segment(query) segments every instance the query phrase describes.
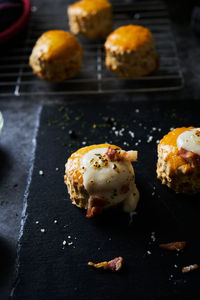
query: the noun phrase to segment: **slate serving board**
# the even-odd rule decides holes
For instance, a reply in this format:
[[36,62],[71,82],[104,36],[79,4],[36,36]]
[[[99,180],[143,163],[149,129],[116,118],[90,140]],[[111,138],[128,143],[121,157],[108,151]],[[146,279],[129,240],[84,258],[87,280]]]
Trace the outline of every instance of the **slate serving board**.
[[[192,108],[189,102],[116,102],[110,103],[102,101],[97,103],[91,102],[76,102],[61,106],[43,107],[37,139],[35,162],[27,201],[26,218],[22,236],[19,242],[19,254],[17,266],[17,275],[12,293],[12,300],[73,299],[198,299],[200,295],[199,285],[200,277],[200,271],[195,271],[185,275],[181,273],[182,266],[199,263],[200,241],[199,231],[200,225],[199,213],[200,209],[199,195],[194,197],[182,195],[177,195],[158,181],[155,172],[157,155],[156,151],[157,141],[173,127],[194,125],[199,127],[199,119],[198,102],[193,102]],[[72,152],[85,145],[106,142],[114,143],[126,149],[137,149],[139,153],[139,161],[134,164],[136,176],[136,182],[141,195],[137,213],[133,218],[117,209],[111,210],[98,217],[91,219],[85,219],[85,211],[72,205],[66,187],[63,182],[64,164]],[[118,274],[94,269],[87,265],[88,261],[98,262],[111,259],[121,255],[124,259],[124,267]],[[177,253],[164,251],[158,248],[160,242],[186,240],[188,245],[183,252]],[[155,240],[150,236],[155,232]],[[69,130],[75,131],[69,135]],[[43,175],[38,174],[43,170]]]

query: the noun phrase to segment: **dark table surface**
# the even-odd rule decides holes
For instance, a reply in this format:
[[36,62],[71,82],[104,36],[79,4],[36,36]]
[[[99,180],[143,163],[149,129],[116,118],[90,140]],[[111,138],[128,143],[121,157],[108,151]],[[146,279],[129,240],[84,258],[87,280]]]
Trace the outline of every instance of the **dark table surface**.
[[[1,253],[0,290],[0,299],[8,299],[11,283],[11,276],[14,265],[16,250],[16,245],[20,232],[20,224],[23,205],[24,194],[26,189],[27,181],[34,149],[34,142],[40,109],[43,104],[65,103],[69,101],[81,100],[79,96],[70,96],[68,97],[26,97],[9,97],[0,99],[0,109],[3,113],[5,122],[0,141],[0,153],[1,157],[0,168],[0,190],[0,249]],[[139,94],[100,95],[88,96],[87,99],[93,101],[93,100],[100,101],[104,99],[111,101],[129,100],[133,101],[138,100],[149,102],[149,101],[160,100],[162,106],[162,101],[169,100],[177,100],[188,99],[193,106],[192,100],[200,98],[200,87],[199,89],[200,75],[199,71],[200,63],[200,57],[199,53],[200,43],[200,39],[193,32],[190,26],[190,22],[192,7],[193,3],[188,1],[175,1],[166,1],[169,9],[172,23],[172,28],[175,38],[181,67],[184,75],[185,85],[182,90],[174,92]],[[53,5],[54,1],[32,1],[36,5]]]
[[[196,228],[200,227],[199,211],[200,207],[199,196],[177,195],[157,180],[155,170],[157,155],[157,142],[172,127],[181,127],[184,119],[185,126],[192,124],[198,127],[199,117],[199,112],[194,106],[191,110],[193,114],[188,114],[190,103],[184,100],[181,106],[179,101],[166,101],[160,108],[160,101],[156,101],[147,103],[142,101],[125,101],[111,104],[106,101],[96,102],[95,107],[88,101],[71,102],[66,105],[44,106],[42,110],[36,143],[36,151],[31,181],[25,203],[23,234],[20,239],[17,263],[17,274],[14,286],[12,290],[12,300],[30,299],[50,300],[75,299],[100,300],[104,292],[104,299],[150,299],[154,300],[163,299],[199,299],[199,283],[200,275],[198,271],[190,274],[182,274],[181,267],[199,261],[200,240],[196,233]],[[85,216],[85,210],[80,210],[72,205],[63,180],[64,166],[67,158],[70,154],[84,145],[102,143],[106,141],[118,145],[125,149],[133,149],[138,150],[138,162],[134,164],[136,179],[136,184],[140,193],[140,200],[134,216],[122,212],[119,208],[108,210],[98,217],[88,220]],[[87,261],[103,261],[121,255],[124,259],[124,265],[120,273],[103,272],[87,267]],[[163,251],[157,246],[161,243],[178,240],[186,240],[188,244],[185,250],[178,253]],[[72,136],[67,133],[72,128],[77,135]],[[122,127],[124,131],[120,135],[116,135],[116,130],[121,131]],[[113,122],[117,128],[113,131]],[[129,134],[134,132],[134,137]],[[43,175],[39,175],[42,169]],[[151,239],[152,234],[156,237]]]

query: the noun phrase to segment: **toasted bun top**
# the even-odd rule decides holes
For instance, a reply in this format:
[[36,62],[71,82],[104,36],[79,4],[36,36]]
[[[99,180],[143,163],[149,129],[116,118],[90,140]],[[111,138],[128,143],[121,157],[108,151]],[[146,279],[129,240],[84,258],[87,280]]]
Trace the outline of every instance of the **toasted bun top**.
[[68,12],[72,11],[75,12],[75,11],[78,12],[83,13],[83,12],[95,14],[103,9],[107,8],[111,8],[111,4],[106,0],[84,0],[76,2],[68,7]]
[[[162,151],[164,160],[169,162],[170,164],[170,168],[174,170],[175,170],[179,167],[186,164],[185,160],[180,156],[177,154],[179,149],[178,148],[177,143],[177,139],[180,134],[190,129],[192,129],[195,127],[180,127],[182,128],[177,128],[171,131],[166,135],[163,138],[160,142],[158,146],[158,151]],[[189,168],[189,163],[188,166]]]
[[119,50],[126,51],[134,51],[139,49],[146,45],[150,44],[151,45],[152,43],[154,48],[154,41],[151,32],[146,28],[142,26],[136,25],[128,25],[126,26],[122,26],[118,28],[109,35],[105,43],[105,49],[108,50],[115,51]]
[[38,55],[40,57],[47,60],[48,61],[52,59],[68,59],[73,56],[77,54],[78,54],[82,55],[83,51],[81,46],[78,40],[73,35],[68,32],[60,30],[52,30],[46,32],[37,40],[36,44],[33,49],[33,53]]

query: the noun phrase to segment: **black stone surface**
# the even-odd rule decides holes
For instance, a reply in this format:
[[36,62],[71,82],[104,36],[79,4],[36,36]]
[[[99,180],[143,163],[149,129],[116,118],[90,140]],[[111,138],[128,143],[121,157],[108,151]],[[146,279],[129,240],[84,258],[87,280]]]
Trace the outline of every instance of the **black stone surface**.
[[[156,178],[156,142],[173,127],[193,125],[197,127],[199,120],[199,107],[196,101],[192,107],[189,102],[166,102],[162,103],[155,101],[149,103],[128,101],[109,104],[103,101],[94,105],[90,102],[84,102],[74,103],[63,106],[44,107],[41,115],[41,119],[37,142],[36,156],[28,198],[25,204],[27,208],[24,217],[25,223],[22,236],[19,242],[18,252],[17,276],[12,292],[12,300],[35,299],[89,299],[166,299],[199,299],[199,283],[200,275],[198,271],[185,275],[181,274],[181,268],[186,265],[199,263],[200,240],[197,231],[200,225],[199,212],[200,207],[199,196],[194,197],[182,195],[177,195],[159,182]],[[86,144],[102,143],[106,141],[116,144],[126,149],[137,149],[139,153],[139,161],[134,164],[136,176],[136,182],[141,194],[141,197],[137,212],[130,224],[130,216],[117,209],[108,211],[95,219],[85,219],[85,211],[72,205],[63,182],[64,164],[71,153]],[[118,273],[112,273],[93,269],[86,264],[90,260],[97,262],[111,259],[119,255],[124,257],[124,268]],[[187,239],[188,245],[183,252],[177,253],[165,252],[158,248],[159,243]],[[123,135],[116,136],[115,131],[124,128]],[[76,138],[69,136],[69,130],[73,130],[76,134]],[[155,232],[156,240],[151,239],[151,232]],[[131,137],[130,131],[134,132],[135,138]],[[39,175],[39,171],[43,171],[44,175]],[[65,240],[67,245],[62,245]]]
[[[181,105],[183,99],[189,100],[188,110],[188,114],[192,114],[193,109],[199,109],[198,102],[200,98],[200,90],[199,86],[200,78],[199,68],[200,64],[199,48],[200,46],[200,38],[195,35],[191,27],[191,16],[192,10],[197,1],[190,1],[186,0],[182,1],[166,0],[167,5],[169,10],[172,28],[177,46],[177,53],[180,61],[180,65],[184,75],[185,85],[183,89],[179,91],[173,92],[142,94],[135,94],[91,95],[76,97],[23,97],[19,96],[7,97],[1,97],[0,102],[0,109],[4,115],[5,122],[3,131],[0,137],[0,201],[3,205],[0,205],[0,238],[3,242],[0,246],[0,251],[2,248],[2,262],[3,266],[0,271],[2,280],[0,287],[0,300],[7,300],[11,284],[11,276],[15,254],[16,242],[18,238],[19,232],[24,193],[27,182],[27,178],[34,149],[33,139],[39,116],[39,106],[42,104],[53,104],[58,103],[65,104],[69,101],[73,101],[90,99],[91,103],[98,102],[105,100],[111,103],[130,100],[134,105],[134,102],[140,100],[148,107],[155,99],[159,100],[161,106],[165,100],[175,101],[173,100],[179,100]],[[59,4],[70,4],[73,0],[32,0],[32,5],[37,7],[41,13],[46,11],[50,12],[56,10]],[[1,57],[7,56],[7,51],[1,47]],[[42,19],[48,29],[49,20]],[[16,47],[13,40],[8,47]],[[198,227],[193,233],[198,235]],[[2,87],[0,87],[0,93],[3,93]]]
[[13,271],[13,266],[15,261],[16,251],[16,241],[19,235],[21,216],[23,205],[24,192],[27,184],[27,177],[31,163],[31,157],[33,154],[33,145],[34,133],[38,118],[39,118],[37,105],[29,103],[24,103],[8,100],[4,102],[0,101],[0,110],[2,111],[4,118],[4,126],[0,138],[0,241],[1,265],[0,278],[2,278],[0,286],[0,299],[3,300],[8,299],[10,293],[11,283],[11,275]]

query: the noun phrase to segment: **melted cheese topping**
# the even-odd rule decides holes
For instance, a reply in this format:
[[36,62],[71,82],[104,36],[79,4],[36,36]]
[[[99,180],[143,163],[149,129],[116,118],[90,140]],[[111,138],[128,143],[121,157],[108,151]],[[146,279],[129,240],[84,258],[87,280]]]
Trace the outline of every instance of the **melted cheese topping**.
[[74,56],[76,53],[82,55],[82,50],[81,46],[79,42],[73,35],[68,32],[60,30],[52,30],[44,33],[38,40],[36,44],[33,49],[33,53],[36,54],[36,53],[42,58],[47,60],[56,59],[68,59]]
[[181,134],[186,131],[195,128],[193,127],[180,127],[182,128],[177,128],[171,131],[166,135],[163,138],[160,142],[158,146],[159,151],[162,151],[163,158],[164,160],[169,162],[170,171],[174,171],[178,168],[183,165],[188,165],[188,168],[190,168],[190,164],[189,163],[187,164],[183,158],[178,155],[177,156],[178,149],[179,151],[177,144],[177,139],[179,136]]
[[199,155],[200,155],[200,128],[195,128],[186,131],[179,135],[177,139],[177,143],[178,149],[184,148],[185,150],[193,152]]
[[[108,201],[108,205],[106,207],[112,206],[122,202],[124,203],[124,211],[129,212],[135,210],[139,199],[139,193],[136,187],[135,182],[134,170],[131,163],[125,160],[111,162],[105,155],[107,148],[96,148],[91,150],[84,155],[82,159],[82,165],[83,183],[85,188],[91,197],[94,196],[99,196],[104,198]],[[128,185],[130,189],[126,192],[122,192],[123,188],[121,187],[125,187]]]
[[106,41],[105,45],[105,49],[107,50],[112,49],[112,51],[116,51],[116,50],[120,49],[124,51],[134,51],[144,46],[145,44],[150,42],[153,43],[153,38],[151,32],[146,28],[142,26],[136,25],[129,25],[127,26],[122,26],[118,28],[112,33],[109,35]]
[[83,184],[82,168],[81,163],[83,155],[84,155],[89,151],[93,149],[100,148],[107,148],[110,146],[112,146],[114,148],[120,149],[119,147],[115,145],[105,144],[100,144],[98,145],[94,145],[88,146],[81,148],[72,154],[68,161],[66,165],[66,171],[71,178],[72,178],[75,183],[76,181],[79,185]]
[[74,12],[78,13],[82,13],[84,12],[88,14],[88,13],[95,14],[100,11],[107,8],[111,8],[111,4],[106,0],[81,0],[83,1],[79,1],[71,5],[70,5],[68,9]]

